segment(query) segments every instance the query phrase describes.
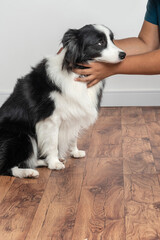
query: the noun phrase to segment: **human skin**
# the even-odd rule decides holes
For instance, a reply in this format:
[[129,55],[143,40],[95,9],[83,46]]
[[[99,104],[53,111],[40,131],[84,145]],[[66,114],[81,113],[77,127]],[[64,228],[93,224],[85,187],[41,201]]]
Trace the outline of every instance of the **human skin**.
[[159,29],[158,25],[155,25],[146,21],[144,21],[143,25],[139,34],[138,37],[128,38],[114,41],[115,45],[125,51],[127,55],[125,59],[121,62],[117,64],[110,64],[102,62],[93,62],[89,64],[80,64],[90,68],[85,69],[73,69],[73,73],[74,72],[80,75],[88,75],[83,78],[76,78],[75,81],[87,82],[87,86],[90,87],[94,85],[103,79],[113,75],[120,74],[142,74],[147,75],[160,74],[160,66],[159,33]]

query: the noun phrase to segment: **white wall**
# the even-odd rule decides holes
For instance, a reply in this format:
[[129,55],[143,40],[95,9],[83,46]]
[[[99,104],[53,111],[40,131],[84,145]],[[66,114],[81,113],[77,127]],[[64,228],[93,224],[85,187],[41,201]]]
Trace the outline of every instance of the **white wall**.
[[[60,41],[65,31],[69,28],[78,28],[90,23],[101,23],[111,28],[114,33],[116,38],[121,38],[133,36],[137,36],[143,22],[147,0],[140,1],[138,0],[111,0],[83,0],[79,1],[73,0],[11,0],[0,0],[0,105],[12,90],[16,82],[16,79],[26,74],[30,70],[30,66],[33,66],[46,55],[51,54],[55,54],[59,48]],[[116,76],[109,78],[108,77],[103,101],[103,105],[159,105],[160,101],[160,85],[159,76]]]

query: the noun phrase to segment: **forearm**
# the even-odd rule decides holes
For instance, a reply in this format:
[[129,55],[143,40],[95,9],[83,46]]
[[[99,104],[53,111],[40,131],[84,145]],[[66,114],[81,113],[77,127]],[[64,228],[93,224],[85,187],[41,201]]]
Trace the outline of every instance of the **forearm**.
[[113,75],[116,74],[138,74],[149,75],[160,74],[160,50],[156,50],[151,52],[139,55],[129,56],[122,62],[118,64],[114,67],[114,71]]
[[138,36],[139,37],[128,38],[120,40],[115,40],[115,44],[120,48],[126,52],[128,56],[146,53],[149,52],[150,52],[159,48],[159,29],[158,25],[155,25],[150,23],[146,21],[144,21],[140,32]]
[[114,42],[117,47],[118,45],[118,47],[126,52],[127,56],[142,54],[150,51],[151,49],[149,47],[144,41],[137,37],[138,38],[134,37],[132,38],[128,38],[120,40],[115,40]]

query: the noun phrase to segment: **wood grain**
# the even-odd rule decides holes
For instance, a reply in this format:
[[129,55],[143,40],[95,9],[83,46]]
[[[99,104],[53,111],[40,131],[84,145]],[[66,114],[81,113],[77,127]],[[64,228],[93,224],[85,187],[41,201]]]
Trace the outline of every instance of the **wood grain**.
[[4,198],[10,188],[11,187],[14,180],[14,178],[12,177],[2,176],[4,177],[0,177],[0,204],[1,202]]
[[86,131],[78,141],[79,148],[86,151],[86,157],[82,159],[68,159],[65,170],[59,171],[52,171],[46,168],[39,168],[40,176],[38,179],[21,179],[10,177],[0,176],[0,240],[112,240],[160,240],[160,107],[128,107],[116,108],[101,108],[96,124]]
[[85,163],[84,159],[82,160],[72,160],[68,161],[67,165],[65,170],[59,172],[53,171],[49,180],[38,208],[27,236],[26,240],[35,239],[33,240],[52,239],[56,240],[61,239],[67,239],[65,240],[71,239],[74,225],[76,217],[76,213],[80,195],[81,191],[81,187],[83,179],[83,175]]
[[125,211],[126,215],[125,219],[126,227],[126,239],[142,239],[144,240],[159,239],[160,235],[160,224],[159,226],[160,218],[160,213],[159,209],[160,199],[160,188],[157,175],[124,175],[125,193]]
[[105,128],[100,130],[96,129],[92,132],[91,140],[92,146],[99,146],[105,144],[109,145],[112,144],[121,144],[122,140],[121,133],[121,125],[119,124],[107,124]]
[[122,131],[123,141],[122,145],[123,153],[124,172],[125,174],[146,173],[155,173],[156,171],[155,164],[150,143],[150,141],[147,134],[147,129],[145,125],[137,125],[123,124],[122,127]]
[[94,159],[90,158],[87,161],[85,176],[82,189],[81,197],[78,209],[77,216],[74,229],[73,240],[80,239],[98,240],[103,239],[116,239],[117,235],[120,239],[124,239],[125,235],[124,224],[124,202],[123,195],[124,197],[123,186],[123,161],[117,158],[99,158]]
[[[25,239],[27,233],[31,224],[37,208],[41,200],[46,183],[47,179],[48,179],[50,174],[50,170],[46,169],[45,174],[40,168],[41,178],[37,179],[12,179],[14,180],[11,186],[0,205],[0,233],[1,239],[8,240],[14,240],[12,239],[18,240]],[[1,179],[6,179],[6,177],[1,177]]]
[[160,172],[160,146],[158,147],[152,147],[152,152],[154,159],[156,170],[159,174]]
[[91,144],[88,151],[87,155],[90,159],[90,157],[96,158],[95,157],[99,158],[112,157],[122,157],[122,145],[120,144],[107,144],[99,145],[97,148],[96,146]]
[[151,122],[153,122],[157,120],[157,114],[155,110],[155,108],[151,107],[145,107],[147,108],[142,108],[143,116],[145,120],[146,123]]
[[124,107],[126,108],[122,108],[121,111],[121,118],[122,124],[144,124],[145,122],[142,112],[142,109],[139,107]]
[[153,147],[160,146],[160,123],[159,121],[157,122],[150,122],[146,124],[147,126],[148,133],[150,141],[150,142]]

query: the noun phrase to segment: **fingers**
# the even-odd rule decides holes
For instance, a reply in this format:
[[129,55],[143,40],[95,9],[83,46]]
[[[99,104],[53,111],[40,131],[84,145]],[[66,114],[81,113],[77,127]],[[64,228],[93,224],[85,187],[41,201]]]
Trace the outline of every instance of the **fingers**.
[[89,68],[87,69],[73,69],[72,71],[77,74],[80,75],[90,75],[91,71]]
[[78,64],[79,66],[88,67],[86,69],[82,69],[76,68],[72,69],[73,72],[80,75],[90,75],[91,73],[91,65],[86,63],[87,64],[80,64],[82,63]]
[[87,88],[91,87],[98,83],[100,80],[96,79],[92,81],[87,84]]
[[85,64],[81,63],[76,64],[79,66],[89,67],[88,68],[90,67],[90,64],[86,63]]
[[96,79],[94,77],[93,75],[88,75],[90,76],[76,78],[75,81],[86,82],[90,82]]

